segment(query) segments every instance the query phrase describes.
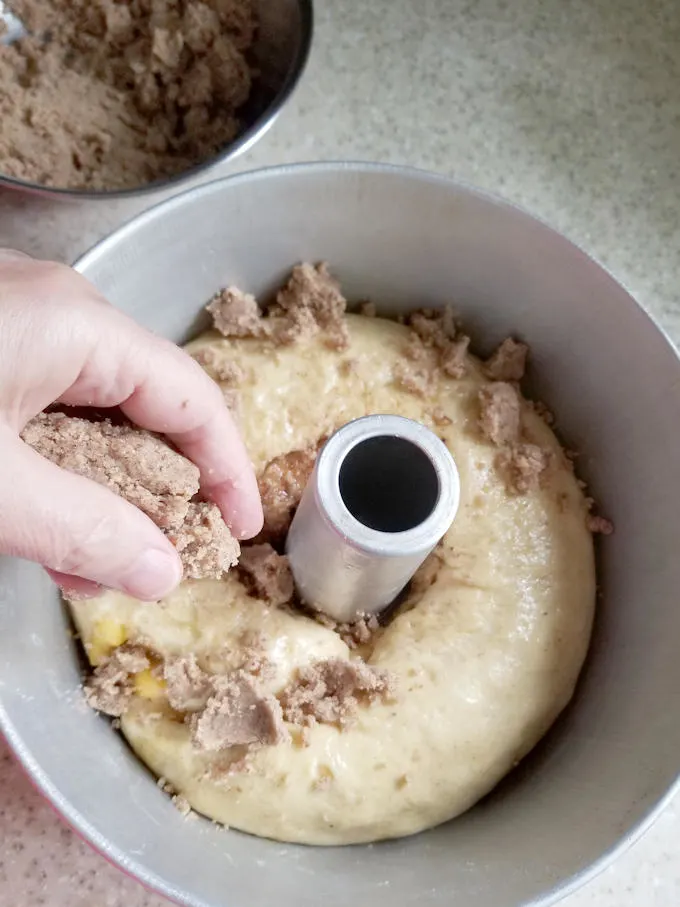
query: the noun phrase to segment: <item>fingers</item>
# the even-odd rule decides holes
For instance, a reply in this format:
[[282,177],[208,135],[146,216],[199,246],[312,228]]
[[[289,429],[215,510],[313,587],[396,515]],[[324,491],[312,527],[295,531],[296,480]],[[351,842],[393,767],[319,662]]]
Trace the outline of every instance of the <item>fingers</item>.
[[240,538],[251,538],[261,530],[263,518],[258,487],[251,463],[236,426],[219,388],[189,356],[173,344],[144,331],[112,308],[106,344],[96,349],[76,382],[61,399],[72,405],[118,406],[134,423],[146,429],[164,434],[200,469],[201,489],[205,497],[215,502],[235,535]]
[[145,348],[146,358],[139,357],[134,392],[120,405],[126,415],[138,425],[164,434],[200,469],[202,493],[219,506],[227,523],[238,538],[250,538],[261,530],[263,518],[259,492],[251,463],[238,431],[220,390],[193,359],[173,344],[155,338],[156,344]]
[[263,524],[263,514],[258,487],[252,466],[235,424],[226,405],[222,404],[207,419],[191,429],[170,431],[168,436],[186,456],[198,466],[201,473],[201,488],[204,496],[216,503],[235,535],[242,539],[252,538],[259,533]]
[[141,328],[130,318],[106,303],[89,282],[71,268],[21,257],[10,261],[2,268],[6,276],[0,284],[0,313],[8,329],[0,333],[0,399],[6,423],[20,430],[25,422],[51,402],[104,408],[118,406],[137,425],[166,435],[199,467],[203,494],[218,505],[236,537],[247,538],[259,533],[263,518],[257,485],[250,461],[218,386],[177,346]]
[[95,345],[75,382],[60,398],[62,403],[102,407],[119,406],[128,418],[141,427],[164,434],[200,469],[202,494],[217,505],[237,538],[251,538],[260,531],[263,521],[259,492],[251,463],[238,431],[220,390],[194,360],[175,345],[144,330],[118,311],[107,307],[98,312],[101,342]]
[[[61,469],[47,461],[4,428],[0,437],[3,454],[3,481],[0,487],[0,549],[9,554],[35,561],[58,574],[81,578],[100,585],[118,589],[138,599],[154,601],[168,594],[180,581],[182,574],[180,559],[172,545],[146,515],[104,487]],[[86,592],[92,588],[74,581],[70,587],[76,592]]]

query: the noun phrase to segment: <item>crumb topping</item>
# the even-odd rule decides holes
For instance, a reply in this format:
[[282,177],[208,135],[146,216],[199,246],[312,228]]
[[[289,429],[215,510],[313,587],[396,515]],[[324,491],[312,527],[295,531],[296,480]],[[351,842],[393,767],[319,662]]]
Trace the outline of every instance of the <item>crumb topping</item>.
[[201,669],[194,654],[178,656],[171,656],[165,659],[162,670],[168,700],[173,709],[182,712],[194,712],[203,709],[213,691],[212,683],[209,675]]
[[417,333],[411,332],[403,349],[403,359],[397,362],[394,367],[393,379],[396,385],[411,394],[425,398],[432,391],[436,373],[436,360],[434,354]]
[[426,397],[431,391],[438,371],[455,380],[464,377],[466,370],[466,361],[470,340],[466,335],[458,333],[452,308],[448,307],[441,311],[425,309],[411,313],[406,320],[411,332],[403,352],[405,359],[396,366],[394,377],[395,383],[408,392],[421,397]]
[[106,714],[117,718],[124,714],[134,694],[133,680],[134,676],[150,667],[150,661],[143,647],[129,644],[124,644],[116,649],[98,665],[84,686],[86,700],[91,707]]
[[519,440],[521,428],[520,416],[521,412],[519,395],[513,385],[503,382],[497,382],[480,388],[478,395],[480,410],[479,426],[484,437],[497,446],[514,443]]
[[359,314],[365,317],[369,318],[373,318],[377,317],[377,309],[374,303],[369,300],[360,303],[358,308]]
[[295,591],[293,577],[287,556],[278,554],[269,543],[246,546],[242,548],[238,566],[239,575],[252,595],[275,607],[289,603],[292,599]]
[[108,420],[94,422],[56,412],[38,414],[22,431],[22,439],[38,453],[62,468],[103,485],[143,511],[162,529],[179,552],[187,578],[218,577],[236,562],[240,548],[215,505],[191,502],[199,489],[199,472],[196,466],[169,446],[162,438],[128,424],[114,425]]
[[527,344],[516,341],[512,338],[506,338],[499,346],[485,364],[485,370],[488,377],[495,381],[518,382],[524,377],[529,349]]
[[212,317],[215,329],[224,336],[228,338],[237,338],[262,337],[267,335],[267,326],[261,310],[255,297],[234,287],[228,287],[218,292],[208,304],[206,308]]
[[470,343],[470,338],[464,335],[448,344],[440,353],[440,366],[443,372],[450,377],[458,379],[463,377],[466,371],[465,362]]
[[[483,437],[500,449],[495,461],[498,469],[505,477],[507,488],[514,494],[523,495],[538,489],[553,460],[553,454],[539,445],[523,440],[521,413],[522,402],[516,385],[499,379],[479,389],[478,396],[480,411],[479,426]],[[520,349],[525,345],[510,341],[504,341],[491,359],[496,363],[495,374],[518,375],[520,360],[523,368],[527,352]]]
[[354,649],[368,644],[373,638],[380,628],[380,624],[378,618],[374,615],[359,616],[354,622],[338,624],[335,630],[350,649]]
[[442,427],[447,426],[452,424],[451,418],[445,413],[443,409],[439,407],[435,407],[432,411],[431,416],[433,421],[435,425]]
[[324,437],[316,444],[275,457],[265,467],[258,479],[258,483],[264,514],[264,526],[262,538],[274,542],[281,542],[287,533],[306,486],[312,474],[318,453],[326,439]]
[[171,448],[159,437],[149,432],[126,425],[114,425],[109,420],[94,422],[56,412],[40,413],[26,425],[22,433],[22,439],[41,455],[62,468],[107,487],[143,511],[161,528],[168,529],[180,526],[186,517],[189,499],[199,491],[199,471],[195,465]]
[[218,507],[212,503],[189,503],[187,515],[180,529],[169,532],[168,537],[177,549],[184,567],[184,577],[190,579],[219,578],[237,563],[240,550],[239,542],[234,538],[222,517]]
[[601,516],[593,515],[588,515],[587,520],[587,526],[590,532],[594,534],[599,534],[608,536],[614,533],[614,526],[611,521]]
[[[549,408],[541,401],[527,401],[527,402],[538,416],[549,426],[553,426],[555,422],[555,417]],[[565,450],[565,455],[569,458],[569,452]]]
[[337,633],[349,649],[356,649],[369,643],[380,628],[379,619],[374,615],[359,615],[355,621],[346,623],[339,623],[321,612],[313,612],[312,615],[320,625]]
[[500,452],[497,459],[500,470],[505,473],[509,488],[517,494],[525,494],[538,489],[543,475],[550,465],[552,460],[552,453],[533,443],[515,443]]
[[261,690],[256,680],[243,671],[238,671],[225,677],[214,677],[213,682],[215,691],[208,701],[203,711],[191,717],[192,741],[199,750],[217,752],[234,746],[273,745],[289,740],[289,734],[283,722],[281,706],[275,697]]
[[408,317],[408,324],[411,329],[426,345],[435,347],[440,350],[446,350],[450,342],[456,339],[457,331],[454,313],[452,307],[448,306],[443,309],[423,309],[412,312]]
[[291,723],[304,727],[310,727],[316,724],[334,724],[341,728],[352,722],[361,706],[386,700],[394,691],[394,678],[386,671],[369,665],[358,659],[350,661],[332,657],[300,670],[296,678],[285,688],[280,697],[284,718]]
[[231,388],[238,386],[246,378],[243,370],[238,364],[230,361],[212,347],[202,347],[194,352],[191,357],[215,380]]
[[340,351],[349,347],[349,334],[345,318],[346,302],[337,281],[330,273],[324,262],[315,265],[304,263],[295,266],[287,283],[277,294],[275,301],[264,314],[253,296],[232,287],[219,291],[206,308],[213,318],[214,327],[226,337],[235,338],[257,337],[270,339],[275,345],[286,346],[308,340],[320,334],[328,347]]
[[279,292],[276,297],[275,314],[284,314],[284,329],[279,338],[284,342],[290,342],[322,332],[327,345],[334,349],[343,350],[349,345],[349,336],[345,318],[346,300],[341,292],[339,283],[331,274],[326,263],[314,265],[303,263],[294,267],[289,281]]
[[172,795],[172,802],[175,807],[185,818],[189,817],[192,812],[191,806],[186,798],[180,795]]

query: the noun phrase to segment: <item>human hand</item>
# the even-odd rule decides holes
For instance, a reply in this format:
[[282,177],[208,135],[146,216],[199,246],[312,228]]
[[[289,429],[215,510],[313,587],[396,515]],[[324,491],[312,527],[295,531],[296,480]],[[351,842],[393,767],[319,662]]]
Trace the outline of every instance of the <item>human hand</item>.
[[17,252],[0,251],[0,552],[36,561],[70,594],[94,595],[99,585],[119,589],[142,600],[155,600],[168,593],[181,580],[182,566],[173,545],[144,513],[103,486],[61,469],[38,454],[18,437],[28,421],[52,403],[119,408],[137,426],[163,434],[200,469],[202,495],[217,504],[236,538],[252,538],[262,527],[262,510],[253,469],[219,388],[190,357],[173,344],[149,332],[108,304],[85,278],[66,266],[34,260]]

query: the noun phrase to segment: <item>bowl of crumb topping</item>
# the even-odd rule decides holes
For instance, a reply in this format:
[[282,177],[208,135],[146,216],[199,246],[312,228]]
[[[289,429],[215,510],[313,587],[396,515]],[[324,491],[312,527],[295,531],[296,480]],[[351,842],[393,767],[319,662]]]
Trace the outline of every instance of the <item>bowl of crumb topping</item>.
[[232,159],[259,140],[271,126],[293,92],[305,68],[312,38],[312,0],[135,0],[129,3],[118,0],[12,0],[0,5],[0,105],[0,185],[55,196],[111,198],[165,189],[195,176],[216,163]]
[[[151,453],[184,479],[174,494],[136,468],[119,487],[176,541],[186,578],[167,600],[142,604],[110,590],[89,601],[64,601],[37,565],[0,558],[0,725],[17,757],[64,818],[110,860],[151,888],[188,907],[314,904],[412,907],[425,901],[469,907],[546,907],[578,888],[644,832],[678,788],[680,729],[672,704],[680,682],[677,537],[680,532],[679,357],[660,329],[602,267],[548,226],[515,207],[440,176],[384,165],[315,163],[244,174],[190,190],[138,216],[88,252],[75,266],[115,305],[185,348],[219,384],[243,434],[257,473],[266,518],[262,535],[239,545],[195,497],[198,476],[175,451],[127,426],[49,412],[25,428],[24,439],[43,455],[96,477],[122,438],[128,461]],[[297,594],[286,540],[324,452],[343,428],[376,413],[405,417],[436,435],[455,460],[461,495],[452,525],[389,610],[343,623],[329,619]],[[65,458],[75,445],[88,452],[75,463]]]

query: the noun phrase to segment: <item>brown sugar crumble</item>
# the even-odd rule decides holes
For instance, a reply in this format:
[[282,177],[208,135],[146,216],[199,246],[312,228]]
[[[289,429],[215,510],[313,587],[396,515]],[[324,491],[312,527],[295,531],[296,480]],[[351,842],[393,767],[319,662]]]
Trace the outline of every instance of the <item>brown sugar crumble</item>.
[[236,665],[236,669],[247,673],[263,681],[272,679],[276,673],[276,667],[267,656],[267,637],[264,633],[257,631],[245,631],[239,642],[240,650],[240,663]]
[[611,521],[601,516],[593,515],[588,515],[587,520],[587,526],[590,532],[594,534],[600,534],[606,536],[613,534],[614,530],[614,526]]
[[218,507],[212,503],[189,503],[188,511],[181,528],[167,532],[169,539],[178,551],[184,567],[184,577],[190,579],[219,578],[237,563],[240,550],[239,542],[234,538],[222,517]]
[[369,318],[373,318],[377,317],[377,309],[375,304],[369,300],[360,303],[358,307],[359,314],[365,317]]
[[345,349],[349,341],[345,317],[346,301],[340,291],[338,282],[330,273],[325,262],[314,265],[303,263],[294,267],[288,282],[278,293],[274,302],[264,314],[254,297],[232,288],[220,291],[207,307],[213,318],[215,328],[227,337],[267,337],[280,346],[290,345],[321,334],[326,345],[335,350]]
[[215,329],[225,337],[234,338],[262,337],[267,334],[267,324],[263,318],[262,312],[254,296],[243,292],[233,287],[228,287],[218,292],[205,308],[212,316]]
[[[152,671],[162,680],[168,704],[190,729],[192,745],[200,752],[220,753],[235,747],[237,765],[230,764],[230,772],[245,770],[239,767],[253,750],[291,741],[291,733],[287,723],[306,733],[316,723],[334,724],[341,729],[351,724],[360,708],[386,701],[395,691],[395,678],[390,673],[356,658],[350,661],[339,658],[326,659],[300,669],[276,697],[262,686],[271,676],[262,637],[258,634],[250,642],[245,639],[242,666],[211,674],[202,668],[194,654],[161,657],[156,652],[151,656],[142,644],[128,642],[115,649],[92,673],[84,685],[87,703],[92,707],[118,719],[128,710],[135,695],[135,676],[156,664]],[[365,619],[352,627],[357,642],[366,642],[377,628],[376,619]]]
[[256,679],[241,670],[226,676],[213,678],[215,693],[208,701],[204,710],[191,718],[193,744],[200,750],[215,752],[234,746],[273,745],[289,740],[289,734],[283,721],[281,706],[275,697],[261,690]]
[[443,372],[450,377],[455,378],[462,378],[465,373],[465,360],[470,344],[470,338],[466,336],[462,336],[448,344],[445,348],[440,351],[440,366]]
[[453,309],[448,306],[441,310],[423,309],[412,312],[408,317],[408,324],[412,331],[427,345],[442,350],[446,350],[449,343],[456,338],[457,330]]
[[204,347],[197,350],[192,354],[192,358],[216,381],[222,383],[231,388],[240,385],[245,377],[243,369],[236,363],[230,361],[211,347]]
[[375,615],[359,616],[354,622],[340,624],[334,629],[350,649],[354,649],[367,644],[372,640],[380,628],[380,624],[378,619]]
[[520,382],[524,376],[529,349],[527,344],[516,341],[512,338],[506,338],[499,346],[489,359],[485,363],[485,371],[488,377],[495,381],[512,382]]
[[114,424],[109,421],[93,422],[56,412],[40,414],[28,423],[22,433],[23,440],[43,456],[63,468],[107,487],[139,508],[161,528],[168,529],[180,526],[186,517],[190,500],[199,490],[199,472],[196,466],[171,448],[160,438],[148,432]]
[[437,371],[457,380],[465,376],[466,370],[466,358],[471,338],[458,332],[452,308],[448,307],[441,311],[425,309],[411,313],[406,320],[411,333],[404,349],[404,360],[396,365],[394,376],[396,385],[417,396],[426,397],[431,390]]
[[504,450],[500,452],[497,458],[498,467],[506,476],[509,488],[517,494],[525,494],[540,487],[542,476],[549,467],[552,461],[552,453],[533,443],[517,443],[509,446]]
[[169,446],[162,438],[128,424],[114,425],[108,420],[94,422],[56,412],[38,414],[22,431],[22,439],[38,453],[62,468],[103,485],[146,513],[165,533],[176,547],[188,578],[219,577],[237,562],[239,547],[215,505],[191,502],[199,489],[199,472],[196,466]]
[[434,424],[440,427],[447,426],[452,424],[452,419],[439,407],[435,407],[432,411],[431,416]]
[[227,337],[239,338],[252,337],[266,337],[278,346],[287,346],[321,335],[324,342],[330,349],[345,350],[350,342],[345,314],[347,304],[337,281],[330,273],[326,264],[322,262],[315,265],[304,263],[295,266],[287,283],[277,294],[274,302],[264,314],[255,297],[232,287],[219,291],[206,307],[212,316],[215,329]]
[[318,723],[336,725],[341,728],[352,722],[361,706],[383,701],[394,693],[395,679],[389,672],[369,665],[358,659],[348,661],[338,658],[330,658],[299,670],[296,678],[285,688],[280,697],[284,718],[293,724],[308,728]]
[[191,805],[186,798],[180,795],[172,795],[172,803],[182,816],[188,818],[192,813]]
[[521,412],[520,396],[512,385],[504,382],[497,382],[481,388],[478,395],[480,406],[480,414],[479,425],[483,435],[493,444],[497,446],[515,442],[519,440],[521,428],[520,416]]
[[13,0],[7,5],[26,25],[30,35],[0,49],[0,122],[0,173],[44,185],[77,189],[119,189],[132,188],[179,173],[213,156],[237,135],[242,126],[241,111],[249,97],[256,74],[248,59],[258,23],[251,0]]
[[192,358],[202,367],[210,377],[220,385],[226,405],[237,419],[240,415],[240,396],[237,389],[246,376],[243,370],[237,363],[231,361],[212,347],[204,347],[192,353]]
[[432,389],[433,373],[430,364],[425,360],[419,360],[407,358],[402,361],[396,363],[394,367],[393,378],[395,385],[408,393],[418,397],[425,398]]
[[293,577],[288,559],[285,555],[281,555],[268,543],[246,546],[242,548],[238,566],[239,575],[252,595],[264,601],[273,607],[278,607],[289,603],[293,598],[295,590]]
[[426,397],[430,391],[432,386],[432,374],[429,368],[423,363],[405,362],[400,362],[395,365],[393,377],[396,385],[405,391],[419,397]]
[[134,692],[133,681],[134,675],[149,668],[150,662],[145,649],[139,646],[124,644],[113,651],[113,653],[98,665],[84,686],[86,700],[91,707],[108,715],[118,718],[126,711]]
[[[555,417],[551,410],[541,401],[527,401],[536,414],[544,421],[546,425],[551,426],[555,425]],[[569,459],[571,459],[571,455],[576,456],[573,452],[567,451],[565,449],[565,456]]]
[[336,633],[350,649],[356,649],[369,643],[380,628],[380,623],[376,615],[359,615],[355,621],[344,623],[339,623],[321,612],[309,612],[319,624]]
[[166,687],[166,694],[169,702],[173,709],[180,712],[193,712],[202,710],[205,706],[213,691],[210,676],[200,668],[195,655],[190,654],[185,656],[172,656],[166,659],[163,665],[163,677]]
[[314,468],[319,449],[325,441],[325,437],[316,444],[275,457],[266,466],[258,478],[258,483],[264,514],[264,528],[259,538],[275,543],[282,542],[289,528],[305,488]]
[[339,282],[331,275],[326,262],[315,265],[303,263],[294,267],[288,283],[278,292],[272,314],[274,318],[282,316],[282,329],[278,330],[281,342],[293,342],[300,337],[321,332],[325,342],[331,349],[344,350],[349,344],[349,336],[345,316],[347,302],[340,290]]
[[[508,490],[517,495],[526,494],[539,488],[546,472],[553,461],[553,453],[522,438],[522,401],[516,384],[523,378],[528,352],[526,345],[507,338],[485,364],[485,373],[492,379],[491,383],[481,388],[477,394],[480,409],[479,428],[484,438],[500,449],[495,462],[498,469],[505,477]],[[543,417],[543,406],[526,402],[528,406]]]

